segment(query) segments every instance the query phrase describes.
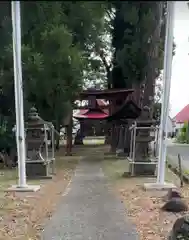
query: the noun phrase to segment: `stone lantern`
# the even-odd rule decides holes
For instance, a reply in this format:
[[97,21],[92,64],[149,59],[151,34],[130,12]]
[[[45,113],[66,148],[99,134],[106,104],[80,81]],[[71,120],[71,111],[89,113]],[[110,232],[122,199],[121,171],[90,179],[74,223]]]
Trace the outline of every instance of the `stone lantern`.
[[50,158],[48,158],[48,136],[47,131],[49,128],[47,122],[46,122],[38,115],[37,111],[33,106],[30,110],[28,117],[28,121],[26,124],[26,174],[28,178],[51,178],[51,171],[52,161],[54,161],[54,155]]
[[[157,126],[158,122],[158,121],[151,119],[150,118],[150,109],[146,106],[144,106],[143,109],[141,116],[135,122],[131,128],[132,129],[131,138],[130,157],[129,155],[130,167],[130,171],[131,175],[155,175],[157,163],[157,158],[152,150],[152,143],[155,139],[155,135],[157,134],[158,130]],[[152,137],[152,132],[154,132]]]

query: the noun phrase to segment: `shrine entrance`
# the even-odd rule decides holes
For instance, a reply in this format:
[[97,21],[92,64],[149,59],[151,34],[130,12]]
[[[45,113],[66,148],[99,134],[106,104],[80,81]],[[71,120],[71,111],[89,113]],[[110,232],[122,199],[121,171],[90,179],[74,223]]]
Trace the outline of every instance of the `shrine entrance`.
[[[106,140],[105,142],[111,144],[111,147],[116,149],[118,143],[117,141],[119,137],[118,135],[122,136],[122,143],[126,138],[126,134],[123,130],[127,124],[128,119],[132,120],[137,118],[140,114],[140,108],[135,103],[130,96],[133,92],[133,90],[119,89],[121,90],[100,90],[92,89],[81,92],[79,100],[87,100],[88,104],[84,107],[80,107],[79,110],[73,117],[80,121],[80,128],[79,132],[82,140],[80,144],[86,136],[93,136],[97,137],[102,133]],[[96,131],[96,129],[100,129],[100,132]],[[123,144],[122,148],[124,148],[124,143]]]
[[[129,173],[131,175],[154,175],[155,173],[157,163],[156,154],[152,154],[151,147],[152,141],[157,144],[156,134],[158,130],[156,126],[158,123],[150,118],[146,106],[143,107],[143,111],[141,109],[141,105],[136,103],[134,90],[130,89],[108,90],[90,90],[92,89],[81,92],[79,100],[87,100],[88,104],[79,111],[74,117],[79,120],[81,128],[80,129],[80,133],[82,137],[82,144],[87,134],[95,137],[94,123],[99,124],[103,122],[103,130],[106,140],[105,142],[110,144],[110,153],[125,157],[129,163],[130,168]],[[99,101],[104,101],[107,103],[100,107]],[[154,132],[155,136],[151,136],[152,132]],[[138,126],[134,128],[133,126]]]

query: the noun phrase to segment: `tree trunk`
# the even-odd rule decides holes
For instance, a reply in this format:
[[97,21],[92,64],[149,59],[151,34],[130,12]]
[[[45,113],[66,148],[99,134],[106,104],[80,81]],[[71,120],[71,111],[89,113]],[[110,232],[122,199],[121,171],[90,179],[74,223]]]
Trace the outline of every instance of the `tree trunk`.
[[105,133],[105,144],[111,144],[111,129],[107,129],[109,130],[105,131],[106,135]]
[[128,157],[130,152],[130,147],[131,135],[131,131],[129,129],[130,125],[129,121],[128,124],[125,125],[125,129],[124,140],[124,152]]
[[72,113],[70,119],[70,120],[68,125],[66,129],[67,133],[67,137],[66,152],[66,156],[71,156],[72,154],[72,128],[73,124]]
[[[56,147],[55,145],[56,150],[59,150],[60,146],[60,136],[61,135],[57,134],[55,136]],[[56,122],[56,130],[59,134],[60,132],[60,122],[58,119]]]
[[120,151],[118,152],[123,152],[124,146],[124,130],[125,130],[123,125],[120,125],[118,135],[118,140],[117,149]]
[[112,124],[111,139],[111,145],[110,152],[112,153],[116,153],[117,141],[117,128],[116,124]]
[[155,84],[157,76],[158,63],[159,57],[159,44],[161,29],[161,24],[163,9],[163,3],[159,1],[156,14],[157,18],[157,23],[155,27],[154,33],[152,37],[149,51],[148,60],[148,67],[146,73],[146,79],[144,95],[143,106],[148,106],[150,109],[150,117],[152,117],[153,113],[153,107],[155,91]]
[[118,146],[119,140],[119,136],[120,126],[116,123],[115,123],[113,128],[111,144],[111,151],[112,153],[116,153],[116,150]]
[[[129,151],[129,147],[128,149],[126,148],[125,147],[125,141],[127,134],[128,136],[127,131],[125,123],[124,125],[121,125],[119,133],[119,140],[117,150],[118,148],[118,156],[128,156]],[[128,143],[128,146],[130,146],[130,140]]]
[[[148,106],[146,107],[150,110],[149,111],[148,117],[143,120],[150,121],[152,120],[153,112],[153,107],[155,87],[155,83],[157,76],[157,71],[159,67],[158,64],[159,64],[158,59],[159,61],[159,46],[161,26],[161,22],[163,9],[163,3],[158,1],[156,7],[156,11],[153,24],[153,29],[154,33],[152,34],[152,38],[150,39],[150,43],[148,57],[148,65],[146,71],[145,86],[143,103],[143,107]],[[136,144],[135,157],[135,161],[140,162],[146,162],[151,160],[150,149],[149,150],[150,142],[150,131],[148,130],[143,130],[139,129],[136,138],[142,140],[138,140]],[[134,174],[137,175],[141,175],[149,173],[149,174],[153,173],[154,169],[153,170],[153,165],[147,164],[138,164],[134,165]],[[144,112],[143,108],[143,113],[141,114],[142,116]]]
[[[110,152],[112,153],[116,153],[117,141],[116,134],[117,136],[117,132],[116,129],[117,131],[116,125],[118,124],[114,121],[112,121],[111,124],[111,135],[110,140],[111,138],[110,148]],[[111,106],[109,110],[109,114],[112,115],[116,108],[116,104],[115,99],[111,100],[110,101],[110,106]]]
[[81,130],[78,130],[75,137],[75,141],[74,144],[77,145],[83,145],[83,137],[81,133]]

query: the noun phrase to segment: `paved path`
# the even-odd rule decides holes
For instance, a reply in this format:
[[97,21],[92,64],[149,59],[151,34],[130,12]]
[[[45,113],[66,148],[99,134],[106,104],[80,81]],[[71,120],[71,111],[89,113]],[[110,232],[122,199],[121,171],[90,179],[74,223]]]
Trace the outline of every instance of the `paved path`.
[[111,188],[100,167],[100,163],[88,162],[82,161],[76,170],[76,173],[69,187],[66,195],[62,197],[62,202],[57,208],[57,210],[51,219],[47,224],[41,238],[43,240],[135,240],[139,239],[134,228],[129,221],[125,219],[124,207],[119,199],[111,192]]
[[169,160],[173,162],[173,164],[177,165],[178,163],[178,154],[180,154],[182,158],[182,164],[184,168],[189,170],[189,146],[187,145],[172,144],[167,146],[167,154],[169,158]]

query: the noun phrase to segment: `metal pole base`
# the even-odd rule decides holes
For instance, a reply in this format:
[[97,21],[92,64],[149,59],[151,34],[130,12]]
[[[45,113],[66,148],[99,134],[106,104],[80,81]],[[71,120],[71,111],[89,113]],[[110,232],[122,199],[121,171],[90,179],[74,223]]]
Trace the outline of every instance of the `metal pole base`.
[[160,190],[158,191],[173,189],[177,189],[177,187],[172,183],[166,183],[166,182],[162,184],[160,183],[144,183],[144,188],[146,191],[153,190]]
[[21,187],[18,185],[14,185],[12,186],[5,191],[10,192],[38,192],[36,191],[40,190],[40,186],[38,185],[27,185],[23,187]]

